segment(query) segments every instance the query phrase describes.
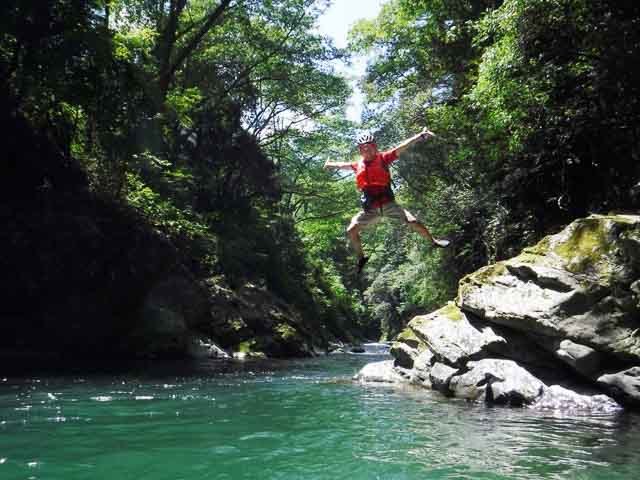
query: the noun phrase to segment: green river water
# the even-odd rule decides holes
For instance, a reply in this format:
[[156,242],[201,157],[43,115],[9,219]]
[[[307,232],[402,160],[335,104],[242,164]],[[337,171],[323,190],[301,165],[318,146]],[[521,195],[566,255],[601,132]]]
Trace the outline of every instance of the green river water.
[[640,415],[631,413],[593,414],[539,412],[528,409],[493,408],[444,398],[437,393],[413,388],[356,384],[349,379],[367,362],[387,358],[368,355],[335,355],[329,357],[294,361],[231,363],[203,361],[196,364],[152,365],[122,373],[49,374],[0,378],[0,480],[29,479],[188,479],[534,479],[538,478],[577,479],[640,479]]

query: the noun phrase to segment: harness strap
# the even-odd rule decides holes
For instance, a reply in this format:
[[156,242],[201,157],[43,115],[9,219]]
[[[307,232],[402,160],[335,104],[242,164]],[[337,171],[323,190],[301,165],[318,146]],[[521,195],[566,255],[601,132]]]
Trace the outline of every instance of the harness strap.
[[362,192],[361,199],[362,208],[366,211],[371,209],[374,203],[386,200],[390,202],[395,200],[393,192],[390,185],[387,185],[384,190],[374,194],[370,191],[365,190]]

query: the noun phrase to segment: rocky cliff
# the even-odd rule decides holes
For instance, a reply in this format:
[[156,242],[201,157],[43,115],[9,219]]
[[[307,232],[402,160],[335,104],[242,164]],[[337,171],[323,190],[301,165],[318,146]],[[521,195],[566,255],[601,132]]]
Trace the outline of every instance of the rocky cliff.
[[428,315],[415,317],[392,347],[393,365],[385,363],[361,372],[360,378],[404,380],[438,390],[447,395],[496,403],[548,407],[609,408],[613,402],[632,407],[640,407],[640,215],[595,215],[575,221],[558,234],[549,236],[516,257],[483,268],[461,279],[456,300]]
[[105,359],[115,361],[130,357],[185,356],[199,340],[213,340],[227,349],[279,357],[309,355],[313,348],[322,346],[323,335],[314,324],[273,293],[247,282],[231,290],[224,277],[200,278],[190,266],[190,262],[168,236],[154,228],[139,214],[126,205],[99,197],[90,191],[87,177],[75,161],[44,134],[35,130],[24,118],[3,107],[0,112],[4,161],[0,164],[0,283],[2,290],[0,306],[0,358],[6,363],[42,365],[43,361]]

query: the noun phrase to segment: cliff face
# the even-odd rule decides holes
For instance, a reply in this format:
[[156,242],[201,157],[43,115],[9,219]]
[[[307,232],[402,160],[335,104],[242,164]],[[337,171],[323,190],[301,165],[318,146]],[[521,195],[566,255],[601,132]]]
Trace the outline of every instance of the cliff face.
[[558,234],[545,238],[534,247],[526,249],[517,257],[483,268],[461,280],[457,300],[431,314],[414,318],[392,348],[395,371],[420,384],[441,390],[444,394],[501,403],[551,405],[574,404],[593,405],[591,400],[570,395],[562,387],[569,386],[579,390],[593,388],[605,392],[623,405],[640,407],[640,257],[640,217],[629,215],[593,216],[575,221]]
[[162,233],[152,228],[130,208],[97,197],[89,192],[87,178],[76,163],[62,152],[45,135],[35,132],[25,119],[1,109],[0,123],[3,133],[3,161],[0,165],[0,281],[0,354],[39,362],[43,358],[113,358],[166,355],[184,356],[198,338],[214,339],[230,349],[259,350],[274,356],[309,355],[313,335],[299,314],[273,295],[258,288],[245,288],[235,292],[225,287],[224,279],[197,279],[170,240]]
[[182,295],[174,300],[174,310],[181,310],[181,320],[175,319],[155,340],[158,351],[173,352],[184,348],[187,332],[206,312],[206,306],[198,287],[169,240],[159,232],[153,230],[134,212],[121,205],[98,198],[89,192],[87,179],[77,164],[63,153],[43,134],[38,134],[20,115],[10,116],[3,111],[2,126],[4,134],[0,194],[0,232],[2,301],[0,305],[0,349],[20,356],[30,352],[58,357],[118,355],[149,351],[149,338],[142,340],[135,333],[154,312],[147,307],[154,290],[168,279],[179,279]]

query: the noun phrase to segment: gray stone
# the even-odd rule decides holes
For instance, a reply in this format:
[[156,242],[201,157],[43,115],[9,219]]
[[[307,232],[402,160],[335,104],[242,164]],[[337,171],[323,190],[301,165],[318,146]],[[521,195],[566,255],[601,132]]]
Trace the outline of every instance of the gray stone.
[[446,306],[428,315],[415,317],[409,324],[409,328],[425,343],[439,361],[454,366],[463,366],[468,360],[482,358],[488,356],[489,348],[505,341],[502,337],[497,336],[489,325],[478,328],[471,325],[465,314],[456,306],[451,303]]
[[591,378],[602,370],[602,355],[595,350],[587,346],[578,344],[567,339],[560,341],[559,347],[555,353],[557,357],[570,366],[582,375],[588,378]]
[[493,359],[484,359],[477,362],[470,362],[467,366],[472,369],[463,375],[454,376],[450,381],[449,387],[454,396],[475,400],[484,400],[488,403],[494,403],[518,406],[533,403],[542,393],[545,386],[542,382],[511,360]]
[[223,349],[209,339],[204,339],[200,338],[195,340],[189,352],[192,356],[197,357],[204,357],[218,359],[228,359],[232,357]]
[[613,412],[621,409],[620,405],[611,398],[606,395],[601,394],[593,395],[582,395],[558,385],[554,385],[544,389],[542,396],[532,405],[532,408],[539,409],[543,409],[560,410],[564,411],[573,410],[600,412]]
[[406,379],[395,371],[392,359],[383,361],[370,363],[366,365],[354,376],[354,380],[366,383],[370,382],[391,383],[406,382]]
[[640,216],[621,215],[593,216],[575,221],[560,233],[545,238],[534,247],[524,250],[520,256],[483,268],[461,280],[457,301],[462,310],[474,313],[484,320],[530,334],[569,340],[625,362],[640,360],[640,338],[638,334],[640,310],[636,283],[640,275]]
[[601,375],[597,381],[599,385],[613,397],[617,401],[624,406],[640,407],[640,367],[637,366],[617,373]]
[[233,352],[233,358],[237,360],[242,360],[242,361],[246,360],[255,359],[266,359],[267,357],[265,353],[256,351],[246,351],[241,352]]
[[490,347],[491,352],[497,356],[513,360],[527,369],[544,372],[549,376],[554,376],[556,371],[564,365],[552,354],[558,347],[558,341],[552,337],[534,336],[517,330],[499,325],[493,325],[492,328],[497,335],[505,339],[505,343],[499,343],[495,344]]
[[418,355],[414,360],[413,367],[419,374],[428,376],[428,374],[434,362],[435,358],[432,352],[428,349],[419,353]]
[[446,395],[450,394],[449,385],[451,379],[459,370],[441,363],[436,363],[430,370],[429,378],[433,389],[437,390]]
[[399,342],[394,342],[390,350],[390,354],[395,358],[395,365],[400,366],[404,368],[409,369],[413,368],[415,359],[418,355],[419,352],[416,348],[412,348],[405,343]]
[[[575,378],[595,380],[619,403],[629,406],[640,406],[640,366],[614,374],[600,375],[604,369],[616,365],[621,369],[640,363],[640,215],[594,215],[576,221],[556,235],[549,236],[516,257],[483,268],[466,277],[460,282],[456,304],[451,303],[428,315],[415,317],[396,341],[404,344],[393,349],[398,365],[395,374],[402,370],[405,377],[462,398],[512,405],[536,405],[536,408],[607,410],[617,408],[609,397],[595,394],[585,395]],[[581,394],[565,389],[572,384]],[[564,385],[546,388],[545,383]],[[407,372],[399,367],[414,367]]]

